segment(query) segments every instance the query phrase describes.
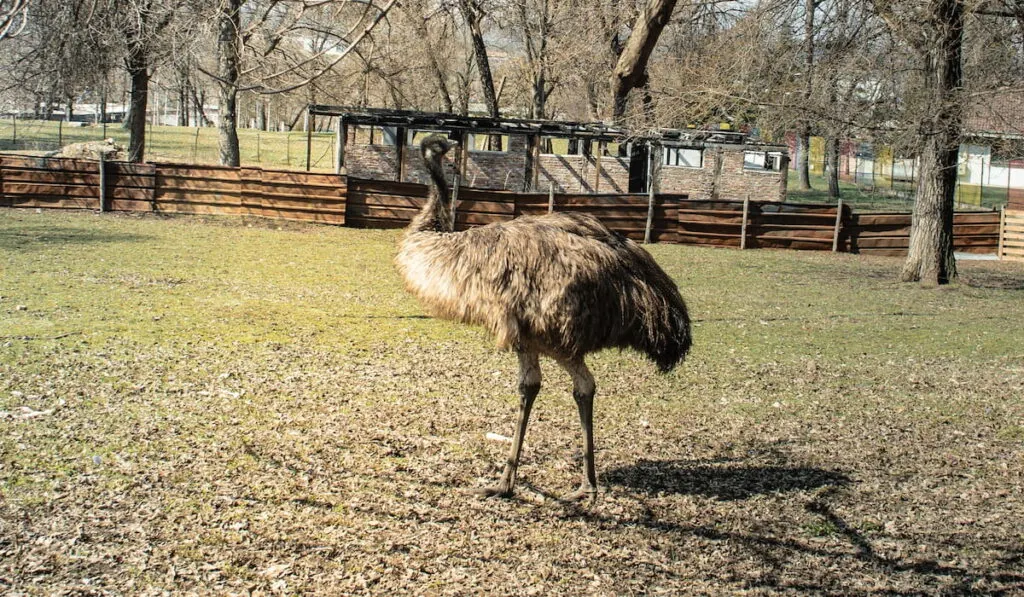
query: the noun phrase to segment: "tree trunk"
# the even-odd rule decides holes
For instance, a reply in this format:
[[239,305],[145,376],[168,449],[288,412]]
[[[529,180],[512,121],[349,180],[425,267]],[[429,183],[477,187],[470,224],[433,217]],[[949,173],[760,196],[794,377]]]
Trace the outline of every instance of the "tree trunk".
[[258,97],[256,104],[256,127],[258,130],[265,131],[267,130],[267,106],[266,101]]
[[240,12],[242,0],[223,0],[218,16],[219,25],[218,44],[218,84],[220,93],[219,120],[219,141],[220,165],[240,167],[240,155],[237,131],[237,96],[238,90],[240,42],[239,36],[240,28]]
[[611,77],[613,120],[617,122],[625,115],[628,97],[631,90],[643,86],[647,83],[647,63],[663,29],[667,24],[676,4],[676,0],[651,0],[640,16],[624,47]]
[[939,285],[954,281],[957,275],[953,246],[953,210],[959,146],[963,127],[959,93],[962,86],[962,48],[964,17],[962,0],[931,0],[929,7],[934,25],[926,52],[924,70],[931,109],[926,112],[932,116],[920,124],[921,134],[924,140],[908,255],[901,273],[902,281],[919,281],[924,285]]
[[130,101],[127,127],[129,131],[128,162],[139,163],[144,162],[145,156],[146,119],[148,98],[149,74],[147,56],[140,48],[129,51],[127,66],[130,78]]
[[[460,7],[469,27],[473,50],[481,86],[489,116],[493,118],[500,118],[500,113],[497,96],[490,67],[481,27],[482,13],[479,7],[473,4],[471,0],[460,0]],[[501,140],[500,135],[490,135],[488,145],[489,150],[500,150]]]
[[809,174],[811,136],[810,127],[806,124],[798,136],[798,151],[797,168],[799,176],[799,183],[802,190],[812,190]]
[[826,144],[826,163],[828,187],[828,196],[833,199],[838,199],[840,195],[839,178],[840,138],[832,136],[827,139]]
[[[805,105],[809,105],[813,90],[814,52],[814,17],[818,0],[805,0],[804,31],[804,89],[803,94]],[[811,190],[810,177],[810,142],[812,131],[811,122],[807,120],[802,120],[799,138],[799,152],[797,166],[799,178],[799,183],[801,190]]]

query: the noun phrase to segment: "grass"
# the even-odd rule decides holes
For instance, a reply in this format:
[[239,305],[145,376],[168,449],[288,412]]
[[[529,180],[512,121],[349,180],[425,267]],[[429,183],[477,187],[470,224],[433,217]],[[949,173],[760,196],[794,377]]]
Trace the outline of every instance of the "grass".
[[[0,150],[34,153],[57,150],[63,145],[112,137],[123,146],[127,146],[129,133],[119,125],[62,126],[58,121],[18,120],[16,131],[11,120],[0,120]],[[215,164],[219,162],[217,129],[208,127],[156,126],[147,130],[147,160],[178,163]],[[272,132],[249,129],[238,129],[242,165],[278,169],[305,169],[306,135],[302,132]],[[864,182],[858,185],[844,179],[839,182],[844,203],[860,211],[912,211],[914,191],[912,184],[880,177],[872,183]],[[965,186],[958,187],[957,201],[959,209],[996,209],[1007,202],[1007,190]],[[797,203],[835,203],[827,194],[827,182],[821,174],[811,173],[811,191],[800,190],[796,170],[789,170],[787,201]],[[333,133],[313,133],[311,147],[311,171],[333,172],[335,142]],[[568,141],[555,139],[555,152],[565,153]]]
[[[16,132],[11,120],[0,120],[0,151],[39,152],[56,150],[65,144],[113,138],[121,145],[127,147],[128,131],[117,124],[74,126],[62,125],[56,121],[18,120]],[[219,162],[217,128],[207,127],[152,126],[147,129],[146,154],[148,161],[203,164],[215,164]],[[306,135],[303,131],[285,132],[259,131],[252,129],[238,129],[242,165],[281,169],[305,169]],[[334,133],[313,133],[311,147],[311,171],[334,171]]]
[[[873,181],[867,180],[857,183],[847,180],[840,179],[840,192],[843,202],[859,211],[901,211],[908,212],[912,210],[915,191],[914,184],[904,181],[892,181],[886,177],[879,177]],[[1005,188],[1000,189],[961,184],[957,186],[956,205],[957,210],[996,209],[1007,204],[1008,194]],[[803,190],[799,188],[799,174],[794,170],[789,170],[787,185],[787,202],[799,203],[835,204],[835,200],[828,196],[828,184],[826,178],[820,174],[810,173],[811,190]]]
[[963,262],[961,283],[935,291],[895,282],[899,260],[816,253],[720,250],[666,245],[649,249],[677,281],[695,316],[695,349],[686,363],[666,377],[634,354],[606,352],[589,359],[598,383],[596,417],[601,495],[597,504],[582,507],[557,501],[577,483],[579,433],[567,376],[550,362],[527,441],[518,500],[473,499],[460,491],[495,478],[507,446],[484,439],[487,431],[510,435],[516,406],[514,356],[494,351],[483,331],[423,317],[420,306],[404,293],[391,265],[397,233],[250,221],[5,210],[0,220],[0,590],[28,594],[283,593],[304,594],[836,594],[999,594],[1024,590],[1020,539],[1024,517],[1024,343],[1024,271],[1018,263]]

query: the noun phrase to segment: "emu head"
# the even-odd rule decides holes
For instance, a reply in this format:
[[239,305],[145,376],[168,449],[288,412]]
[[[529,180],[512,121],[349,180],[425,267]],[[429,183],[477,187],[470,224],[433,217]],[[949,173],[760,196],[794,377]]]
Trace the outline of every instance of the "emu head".
[[458,142],[447,138],[443,136],[434,134],[427,137],[421,143],[421,152],[425,161],[431,162],[436,160],[439,162],[444,155],[453,148],[458,146]]

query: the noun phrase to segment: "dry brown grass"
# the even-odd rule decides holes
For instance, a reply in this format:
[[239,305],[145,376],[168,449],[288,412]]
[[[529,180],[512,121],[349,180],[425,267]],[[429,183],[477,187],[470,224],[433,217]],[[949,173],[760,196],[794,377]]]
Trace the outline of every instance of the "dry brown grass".
[[423,318],[389,264],[397,236],[388,232],[211,221],[4,211],[0,221],[0,592],[16,594],[308,594],[527,595],[734,594],[1010,594],[1024,591],[1024,341],[1024,271],[1019,264],[962,263],[966,283],[939,291],[894,283],[899,261],[806,253],[653,247],[657,260],[677,279],[696,319],[694,354],[676,373],[663,377],[639,357],[611,352],[594,358],[600,501],[582,508],[555,499],[574,487],[579,468],[579,431],[568,382],[550,363],[527,440],[519,500],[479,500],[459,491],[495,478],[506,448],[483,434],[509,434],[516,404],[514,356],[494,352],[481,331]]

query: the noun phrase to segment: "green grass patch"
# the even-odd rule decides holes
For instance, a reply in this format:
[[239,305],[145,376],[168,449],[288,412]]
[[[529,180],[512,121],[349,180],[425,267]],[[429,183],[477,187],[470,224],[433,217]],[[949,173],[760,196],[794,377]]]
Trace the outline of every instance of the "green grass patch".
[[[56,150],[67,144],[112,138],[124,147],[128,146],[129,132],[118,124],[73,126],[54,121],[18,120],[16,129],[9,119],[0,121],[0,150],[23,153],[42,153]],[[148,126],[146,136],[146,161],[200,164],[219,164],[218,129],[209,127]],[[299,131],[282,132],[238,129],[241,165],[274,169],[304,169],[306,164],[306,133]],[[317,132],[312,135],[310,150],[310,168],[314,171],[334,171],[335,155],[335,135],[329,132],[321,133]]]
[[579,483],[579,431],[568,376],[549,360],[542,361],[544,383],[527,438],[518,500],[478,500],[460,491],[496,478],[508,445],[486,439],[488,431],[510,436],[517,404],[514,356],[496,351],[482,330],[424,317],[422,307],[405,293],[392,265],[398,232],[240,220],[4,210],[0,212],[0,546],[0,588],[13,593],[257,592],[342,594],[501,593],[512,585],[537,594],[732,593],[1012,593],[1024,589],[1018,558],[1024,466],[1024,352],[1022,346],[1024,271],[1018,263],[962,262],[960,283],[935,291],[896,282],[900,260],[849,255],[654,245],[648,249],[677,282],[692,311],[695,347],[687,362],[665,377],[638,355],[609,351],[587,359],[597,381],[596,416],[600,499],[590,507],[555,500]]

